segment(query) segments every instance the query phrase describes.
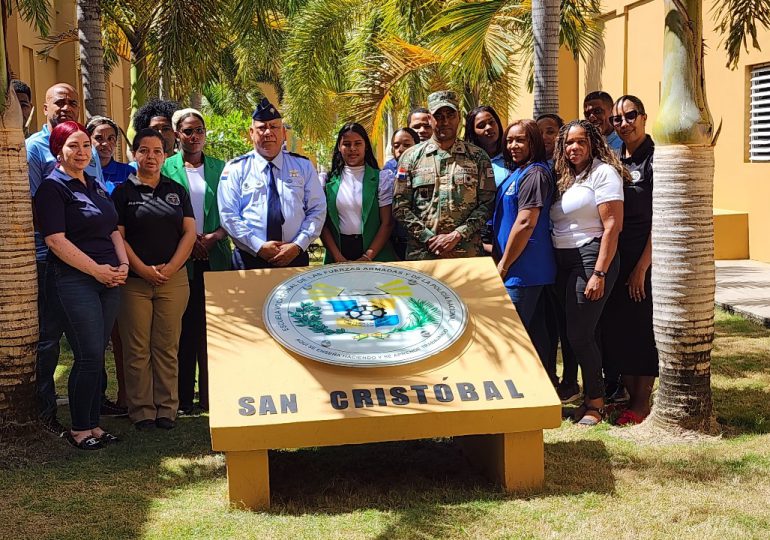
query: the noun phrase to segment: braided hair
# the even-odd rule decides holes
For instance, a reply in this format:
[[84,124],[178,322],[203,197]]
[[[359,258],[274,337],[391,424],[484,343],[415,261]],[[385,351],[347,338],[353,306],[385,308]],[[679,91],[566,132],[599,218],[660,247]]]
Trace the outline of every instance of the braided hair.
[[566,141],[569,131],[574,127],[580,127],[584,130],[589,141],[590,160],[598,159],[614,168],[622,178],[624,184],[630,183],[631,179],[630,174],[621,163],[616,153],[609,148],[605,140],[596,127],[587,120],[574,120],[564,125],[560,130],[557,139],[554,152],[554,167],[558,178],[557,183],[557,199],[575,183],[577,175],[574,166],[567,157],[565,151]]

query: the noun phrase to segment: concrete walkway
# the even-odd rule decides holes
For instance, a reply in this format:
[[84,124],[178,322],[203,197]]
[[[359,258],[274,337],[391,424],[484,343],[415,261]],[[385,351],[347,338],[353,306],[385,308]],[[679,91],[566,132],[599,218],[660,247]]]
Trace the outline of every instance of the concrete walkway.
[[770,264],[749,260],[724,260],[716,262],[716,305],[726,310],[748,318],[770,328]]

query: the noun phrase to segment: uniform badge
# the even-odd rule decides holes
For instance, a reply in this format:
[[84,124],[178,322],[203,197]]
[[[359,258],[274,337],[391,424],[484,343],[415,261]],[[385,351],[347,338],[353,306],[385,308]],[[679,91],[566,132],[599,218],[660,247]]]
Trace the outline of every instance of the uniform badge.
[[402,168],[399,168],[397,172],[396,179],[398,181],[406,181],[407,177],[407,173],[406,169]]
[[170,193],[165,196],[165,201],[169,204],[174,206],[178,206],[181,202],[179,196],[175,193]]
[[631,171],[631,174],[632,182],[635,183],[639,182],[641,179],[641,172],[637,170],[633,170],[635,171]]
[[290,178],[299,178],[300,175],[298,170],[294,169],[290,169],[289,172]]

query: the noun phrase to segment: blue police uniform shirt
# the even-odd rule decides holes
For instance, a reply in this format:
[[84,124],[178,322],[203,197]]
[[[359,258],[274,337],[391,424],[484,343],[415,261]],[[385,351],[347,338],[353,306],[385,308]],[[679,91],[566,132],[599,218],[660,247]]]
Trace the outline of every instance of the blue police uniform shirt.
[[[268,161],[255,150],[228,162],[222,172],[217,195],[221,224],[237,246],[255,256],[266,240],[269,183],[267,173]],[[282,226],[282,241],[296,243],[303,251],[320,235],[326,216],[326,198],[316,171],[310,160],[283,150],[272,161],[275,168],[273,173],[280,199],[284,222]]]
[[617,154],[619,154],[623,143],[621,139],[614,129],[610,134],[605,137],[607,144],[610,148],[612,150]]
[[[55,169],[57,161],[50,151],[50,129],[47,123],[42,126],[40,131],[33,134],[25,140],[27,154],[30,189],[30,193],[33,198],[44,179]],[[92,159],[84,172],[92,177],[100,184],[102,188],[106,189],[101,166],[96,149],[92,147]],[[41,262],[46,261],[48,249],[43,238],[38,231],[35,232],[36,261]]]
[[495,156],[491,158],[492,167],[493,169],[496,186],[498,187],[507,179],[511,172],[507,167],[506,169],[503,153],[500,153]]
[[135,173],[135,169],[128,164],[119,162],[113,159],[112,158],[108,165],[102,169],[104,179],[107,191],[110,195],[114,191],[115,187],[125,182],[131,174]]

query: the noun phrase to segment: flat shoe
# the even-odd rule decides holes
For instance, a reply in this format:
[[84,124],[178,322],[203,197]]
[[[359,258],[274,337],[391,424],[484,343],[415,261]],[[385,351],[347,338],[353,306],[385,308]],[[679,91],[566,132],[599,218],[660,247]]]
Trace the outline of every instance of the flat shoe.
[[638,414],[634,412],[629,409],[625,409],[620,415],[617,419],[614,425],[621,426],[625,426],[630,425],[639,424],[644,421],[646,417]]
[[161,429],[170,430],[175,427],[175,421],[169,418],[161,417],[156,419],[155,423],[156,427]]
[[79,442],[75,439],[71,432],[68,431],[65,437],[68,443],[72,446],[78,449],[90,451],[91,450],[98,450],[103,448],[102,442],[97,438],[93,436],[88,436],[83,439]]
[[119,437],[105,431],[101,436],[97,438],[101,443],[106,445],[116,443],[120,441]]
[[149,431],[155,429],[155,423],[153,420],[148,419],[142,420],[135,423],[134,426],[137,430],[142,431]]

